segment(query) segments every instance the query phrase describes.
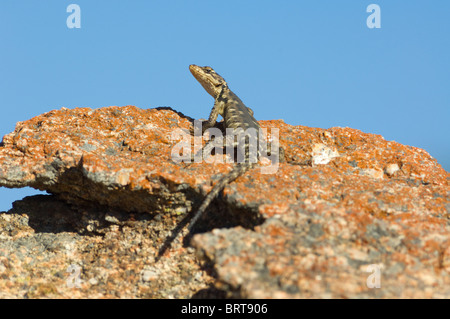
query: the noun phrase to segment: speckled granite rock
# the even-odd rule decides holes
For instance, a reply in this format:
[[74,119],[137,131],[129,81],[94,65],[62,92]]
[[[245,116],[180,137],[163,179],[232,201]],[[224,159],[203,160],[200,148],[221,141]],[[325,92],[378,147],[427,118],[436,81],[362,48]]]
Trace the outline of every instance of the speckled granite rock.
[[187,298],[207,296],[221,297],[221,292],[216,293],[210,287],[214,280],[198,263],[192,248],[183,248],[181,243],[174,243],[173,250],[155,264],[155,258],[160,247],[174,226],[170,215],[163,218],[155,218],[150,214],[130,214],[105,208],[97,209],[90,207],[75,207],[48,195],[37,195],[15,202],[12,209],[8,212],[0,213],[0,298]]
[[[197,230],[207,231],[215,227],[232,227],[195,235],[192,242],[202,260],[207,262],[202,269],[196,264],[192,251],[177,242],[158,263],[154,263],[157,252],[186,213],[197,206],[220,175],[231,169],[231,164],[196,164],[186,167],[171,160],[171,151],[178,141],[170,137],[175,129],[189,130],[192,120],[169,109],[143,110],[132,106],[95,109],[83,108],[52,111],[16,125],[15,131],[5,136],[0,148],[0,185],[8,187],[31,186],[54,194],[50,201],[41,197],[23,200],[30,204],[24,209],[19,202],[11,212],[1,214],[0,289],[2,296],[30,297],[177,297],[206,296],[213,281],[218,289],[213,296],[234,296],[250,298],[335,297],[450,297],[449,174],[424,150],[386,141],[382,137],[347,128],[322,129],[288,125],[281,121],[260,121],[263,127],[280,128],[280,141],[286,152],[286,159],[303,165],[281,163],[276,174],[263,174],[256,168],[226,187],[223,195],[213,203]],[[80,264],[83,283],[77,290],[66,286],[66,268],[72,264]],[[370,288],[366,285],[368,264],[379,268],[381,288]]]

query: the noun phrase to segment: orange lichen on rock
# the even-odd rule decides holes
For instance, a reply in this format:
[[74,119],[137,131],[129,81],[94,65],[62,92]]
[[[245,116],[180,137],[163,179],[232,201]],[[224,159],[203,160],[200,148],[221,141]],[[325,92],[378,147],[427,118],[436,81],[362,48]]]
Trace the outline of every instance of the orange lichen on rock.
[[[325,129],[289,125],[280,120],[260,121],[262,128],[278,128],[280,144],[285,149],[285,159],[272,174],[265,174],[261,167],[254,168],[225,188],[223,194],[210,208],[203,220],[203,224],[214,218],[216,226],[240,226],[194,236],[193,243],[198,252],[213,263],[220,287],[233,296],[255,298],[302,297],[416,297],[426,296],[450,297],[450,269],[449,174],[425,150],[385,140],[382,136],[340,127]],[[15,131],[5,136],[0,147],[0,185],[8,187],[32,187],[47,191],[72,204],[99,204],[128,213],[147,212],[163,216],[169,211],[185,213],[198,205],[220,176],[230,171],[232,163],[197,163],[187,166],[172,159],[174,150],[180,141],[177,129],[188,133],[193,120],[168,108],[142,110],[134,106],[114,107],[96,109],[84,108],[55,110],[17,124]],[[383,289],[368,288],[366,278],[371,274],[364,271],[367,265],[379,265]]]

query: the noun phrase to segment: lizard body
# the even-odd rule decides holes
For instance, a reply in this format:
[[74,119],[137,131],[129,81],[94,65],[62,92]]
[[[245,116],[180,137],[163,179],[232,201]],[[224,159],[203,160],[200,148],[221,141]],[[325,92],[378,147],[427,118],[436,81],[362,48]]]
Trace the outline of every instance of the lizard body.
[[[190,65],[189,69],[193,75],[205,89],[215,100],[214,105],[208,120],[202,127],[202,133],[209,128],[215,126],[219,114],[224,118],[224,127],[229,128],[246,130],[250,128],[254,129],[259,133],[260,126],[253,115],[253,111],[244,104],[237,95],[230,90],[226,81],[209,66],[202,67],[194,65]],[[256,165],[249,160],[249,146],[245,140],[244,157],[244,162],[236,164],[232,170],[221,178],[207,195],[191,221],[189,226],[189,230],[201,216],[215,197],[224,189],[226,185],[232,182]],[[202,152],[214,143],[210,142],[200,151]],[[258,148],[257,159],[261,156]],[[237,145],[227,145],[235,147]]]
[[[219,115],[223,117],[224,128],[241,129],[243,130],[252,129],[256,130],[256,137],[257,149],[256,160],[260,158],[263,150],[267,151],[266,143],[259,143],[259,132],[260,126],[253,115],[253,111],[242,102],[239,97],[230,90],[226,81],[209,66],[202,67],[194,65],[190,65],[189,69],[193,75],[204,88],[215,100],[215,102],[207,122],[202,125],[202,134],[209,128],[213,127],[216,123]],[[239,134],[236,140],[234,136],[225,138],[225,144],[218,145],[214,140],[209,141],[200,151],[202,155],[206,151],[209,155],[214,146],[226,146],[235,148],[238,145],[244,145],[244,159],[235,164],[232,170],[220,178],[220,179],[206,196],[204,200],[192,218],[188,227],[191,231],[196,222],[202,215],[210,204],[219,193],[229,184],[252,168],[257,165],[250,150],[250,138],[246,140],[246,134]],[[157,261],[162,256],[171,243],[181,232],[181,227],[170,241],[162,246],[158,254]],[[280,147],[279,149],[280,159],[284,158],[284,150]],[[197,154],[191,158],[193,159],[198,155]]]

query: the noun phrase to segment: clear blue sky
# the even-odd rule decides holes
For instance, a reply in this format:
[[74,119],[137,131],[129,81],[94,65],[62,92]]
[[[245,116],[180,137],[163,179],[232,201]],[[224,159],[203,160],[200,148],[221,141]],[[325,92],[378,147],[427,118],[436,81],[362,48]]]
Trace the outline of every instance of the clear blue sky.
[[[81,0],[1,0],[0,7],[0,136],[14,131],[15,123],[61,107],[100,107],[114,105],[135,105],[141,108],[169,106],[194,118],[207,118],[213,102],[187,70],[189,64],[210,65],[226,78],[230,86],[255,113],[257,119],[283,119],[290,124],[326,128],[337,126],[357,128],[365,132],[380,134],[386,139],[425,149],[450,171],[450,0],[377,1],[287,0],[168,1],[134,0],[127,1]],[[34,190],[11,190],[0,187],[0,211],[9,209],[13,201],[38,192]],[[66,7],[73,2],[81,7],[81,29],[68,29]],[[381,7],[381,29],[368,29],[366,7],[373,2]]]

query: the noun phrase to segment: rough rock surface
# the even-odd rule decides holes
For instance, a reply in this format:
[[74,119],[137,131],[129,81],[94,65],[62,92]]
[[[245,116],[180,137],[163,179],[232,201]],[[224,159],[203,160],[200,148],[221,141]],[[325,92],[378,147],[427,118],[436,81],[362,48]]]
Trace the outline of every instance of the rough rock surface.
[[[197,229],[206,233],[194,235],[192,243],[200,260],[194,254],[192,247],[176,241],[159,261],[155,261],[158,252],[171,238],[175,227],[186,222],[186,213],[196,208],[220,175],[231,169],[231,163],[197,163],[187,166],[172,161],[171,152],[178,142],[172,134],[177,129],[189,130],[192,120],[168,108],[144,110],[132,106],[95,109],[82,108],[53,111],[17,124],[15,131],[5,136],[0,148],[0,185],[8,187],[30,186],[54,194],[27,198],[16,203],[11,211],[0,214],[0,297],[150,297],[154,298],[221,297],[270,298],[339,297],[423,297],[450,298],[450,265],[449,174],[424,150],[388,141],[379,136],[348,128],[323,129],[289,125],[281,121],[260,121],[262,127],[279,128],[280,143],[285,149],[287,163],[281,163],[275,174],[262,174],[259,169],[254,169],[230,184],[213,204]],[[79,288],[70,285],[74,278],[80,278]],[[371,284],[380,282],[381,288],[371,288]]]
[[38,195],[14,202],[13,209],[6,213],[0,213],[0,298],[180,298],[208,296],[213,279],[198,265],[192,248],[180,250],[181,244],[175,245],[175,252],[155,263],[155,256],[161,243],[158,236],[168,236],[168,231],[159,220],[148,214],[134,215],[108,209],[99,210],[88,207],[72,207],[52,196]]

